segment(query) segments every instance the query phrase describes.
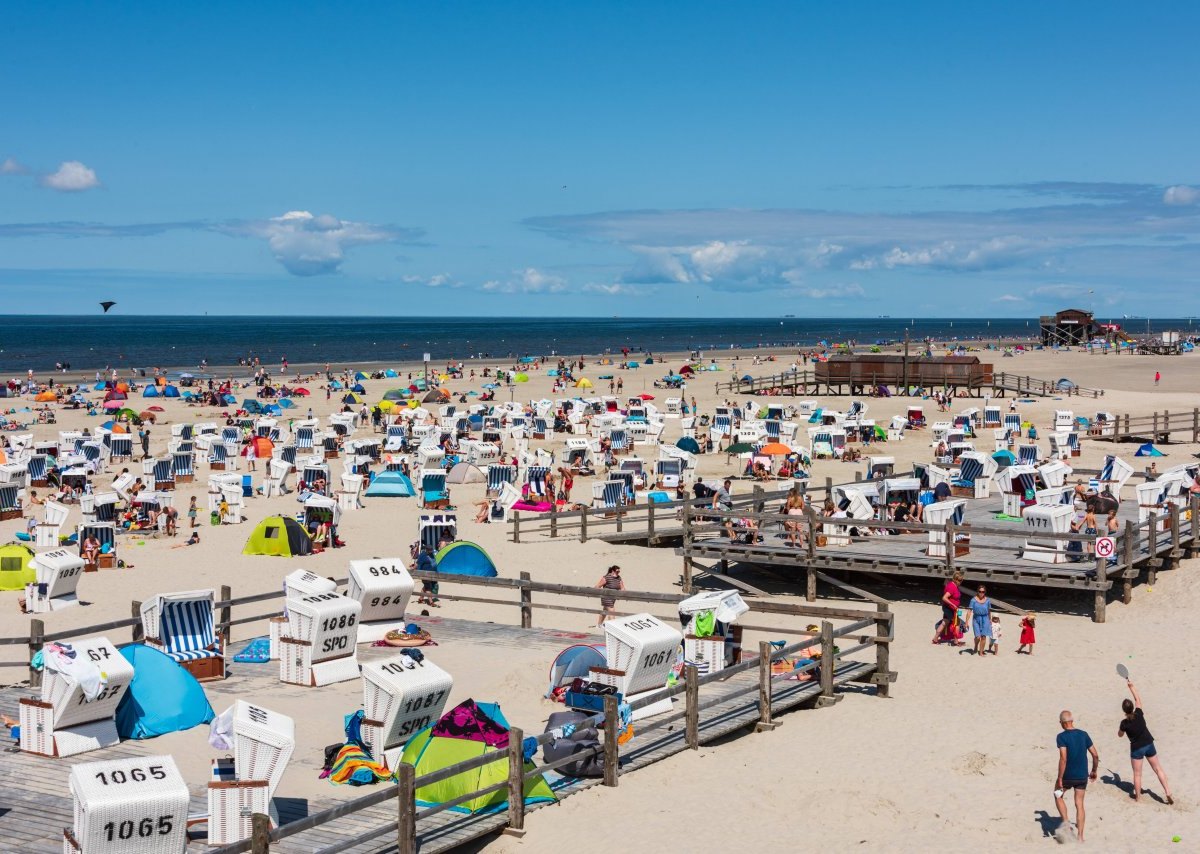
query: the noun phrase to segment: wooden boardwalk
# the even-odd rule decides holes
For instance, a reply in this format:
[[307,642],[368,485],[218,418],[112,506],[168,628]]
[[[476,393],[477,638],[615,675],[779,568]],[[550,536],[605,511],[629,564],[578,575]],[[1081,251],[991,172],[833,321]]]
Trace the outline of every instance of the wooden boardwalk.
[[[757,395],[764,394],[796,396],[819,396],[866,395],[870,389],[879,386],[895,387],[894,396],[906,396],[896,377],[863,371],[855,374],[852,379],[820,376],[817,371],[805,369],[755,377],[747,375],[715,383],[716,392]],[[1095,399],[1102,397],[1105,390],[1075,386],[1069,389],[1059,389],[1057,380],[1053,380],[999,371],[979,379],[950,384],[977,397],[989,392],[994,396],[1003,397],[1007,394],[1046,397],[1087,397]],[[914,379],[909,385],[914,387],[923,385]],[[942,382],[932,383],[932,388],[942,388]]]
[[[0,753],[0,778],[8,795],[0,806],[0,851],[33,854],[57,854],[62,851],[62,830],[73,822],[67,779],[73,764],[158,754],[154,740],[124,742],[111,748],[60,760],[11,751]],[[270,850],[297,854],[321,851],[355,854],[396,851],[397,799],[391,799],[275,842]],[[709,741],[753,725],[759,718],[757,699],[758,672],[751,668],[705,686],[699,724],[700,741]],[[435,617],[422,620],[437,626],[439,642],[462,641],[522,649],[543,648],[551,655],[586,634],[548,629],[529,629]],[[622,749],[619,764],[624,774],[684,750],[683,702],[676,700],[674,712],[645,721],[634,740]],[[421,852],[442,852],[505,827],[505,812],[473,816],[444,811],[417,821],[417,841]],[[222,689],[246,696],[279,688],[278,665],[274,662],[260,665],[236,665]],[[818,682],[775,682],[772,706],[778,712],[816,700],[821,689]],[[312,802],[289,799],[283,791],[275,803],[284,825],[347,801],[335,798]],[[877,669],[876,662],[839,659],[833,671],[833,685],[868,680]],[[30,688],[0,688],[0,711],[15,718],[19,697],[34,695]],[[599,784],[599,779],[577,780],[551,779],[560,800]],[[192,815],[207,813],[206,781],[190,781]],[[202,827],[195,829],[188,851],[209,851]],[[366,661],[392,654],[389,649],[365,647],[359,649],[360,660]],[[332,790],[367,798],[391,783],[365,788]],[[325,689],[310,689],[316,702]],[[656,724],[677,717],[668,727]],[[375,838],[355,842],[366,834]]]

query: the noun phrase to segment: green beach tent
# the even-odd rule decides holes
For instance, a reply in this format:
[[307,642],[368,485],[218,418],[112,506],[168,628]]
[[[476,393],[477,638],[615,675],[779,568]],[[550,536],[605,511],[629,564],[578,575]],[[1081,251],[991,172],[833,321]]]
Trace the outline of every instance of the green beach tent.
[[35,553],[26,546],[16,543],[0,546],[0,590],[23,590],[27,583],[32,583],[36,581],[36,572],[31,563]]
[[[435,723],[413,736],[405,746],[401,761],[414,765],[418,777],[488,753],[498,754],[498,760],[417,789],[416,798],[420,806],[432,806],[450,801],[474,791],[505,782],[509,773],[505,754],[508,747],[509,728],[498,704],[480,703],[468,699],[447,712]],[[507,788],[468,800],[449,809],[470,814],[499,811],[507,805]],[[525,803],[555,802],[556,798],[542,775],[526,779],[524,789]],[[525,773],[531,772],[535,766],[529,761],[524,763]]]
[[292,557],[306,555],[312,553],[312,540],[296,520],[286,516],[270,516],[261,521],[250,535],[243,550],[243,554],[254,555],[288,556]]

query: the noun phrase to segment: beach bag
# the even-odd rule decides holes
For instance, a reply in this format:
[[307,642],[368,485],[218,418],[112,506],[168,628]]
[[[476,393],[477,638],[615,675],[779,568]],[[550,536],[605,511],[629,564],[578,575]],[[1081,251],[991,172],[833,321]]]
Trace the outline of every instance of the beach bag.
[[210,515],[210,526],[219,526],[221,523],[221,519],[220,515],[218,511],[212,511]]

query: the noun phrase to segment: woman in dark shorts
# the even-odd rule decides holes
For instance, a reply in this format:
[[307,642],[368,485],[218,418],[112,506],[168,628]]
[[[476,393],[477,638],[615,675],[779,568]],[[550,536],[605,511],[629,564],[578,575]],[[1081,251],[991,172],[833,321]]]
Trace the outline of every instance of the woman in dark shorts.
[[962,571],[955,571],[952,578],[946,581],[941,600],[942,618],[935,628],[935,633],[932,643],[936,645],[948,639],[955,645],[962,645],[948,631],[957,618],[957,612],[961,599],[961,591],[959,586],[963,579]]
[[1152,735],[1148,729],[1144,716],[1140,697],[1132,681],[1126,681],[1133,698],[1123,700],[1122,707],[1125,717],[1120,723],[1118,737],[1124,736],[1129,739],[1133,779],[1133,789],[1132,798],[1136,801],[1140,800],[1143,760],[1147,760],[1163,787],[1167,803],[1174,804],[1166,776],[1158,758]]

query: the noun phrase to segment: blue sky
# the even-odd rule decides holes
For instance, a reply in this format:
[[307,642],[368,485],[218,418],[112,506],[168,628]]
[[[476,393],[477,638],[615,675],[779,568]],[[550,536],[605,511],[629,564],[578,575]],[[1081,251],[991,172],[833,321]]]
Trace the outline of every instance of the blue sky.
[[1200,63],[1192,44],[1200,19],[1196,4],[1028,3],[453,3],[257,4],[9,4],[0,41],[0,312],[88,313],[110,298],[126,313],[673,315],[693,316],[816,315],[1033,316],[1071,303],[1111,314],[1200,315],[1200,120],[1194,94]]

